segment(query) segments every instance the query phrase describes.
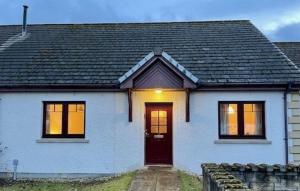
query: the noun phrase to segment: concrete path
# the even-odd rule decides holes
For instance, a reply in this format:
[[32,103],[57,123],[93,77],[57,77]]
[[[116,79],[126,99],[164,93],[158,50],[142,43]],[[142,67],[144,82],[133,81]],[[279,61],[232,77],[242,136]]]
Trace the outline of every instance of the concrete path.
[[129,191],[179,191],[180,189],[180,181],[179,176],[176,171],[171,169],[172,168],[158,167],[150,167],[146,170],[142,170],[138,171],[136,176],[132,182]]

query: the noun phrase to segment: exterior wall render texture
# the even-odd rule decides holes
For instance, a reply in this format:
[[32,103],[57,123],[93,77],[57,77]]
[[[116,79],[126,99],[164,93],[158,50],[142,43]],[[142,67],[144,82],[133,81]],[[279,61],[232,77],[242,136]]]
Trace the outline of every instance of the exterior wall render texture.
[[[12,159],[19,159],[18,171],[26,173],[114,173],[123,172],[144,167],[144,120],[145,102],[173,102],[173,155],[175,167],[197,173],[201,173],[200,164],[204,162],[252,163],[284,163],[284,121],[283,92],[191,92],[190,107],[191,122],[185,123],[185,93],[180,91],[166,92],[159,94],[149,91],[135,91],[132,96],[133,102],[133,123],[128,123],[128,111],[127,94],[122,92],[82,93],[0,93],[0,139],[4,146],[8,147],[0,156],[0,172],[12,171]],[[218,101],[266,101],[266,135],[271,144],[217,144],[213,141],[218,140]],[[42,101],[86,101],[86,138],[90,143],[38,143],[35,141],[41,138],[42,130]]]

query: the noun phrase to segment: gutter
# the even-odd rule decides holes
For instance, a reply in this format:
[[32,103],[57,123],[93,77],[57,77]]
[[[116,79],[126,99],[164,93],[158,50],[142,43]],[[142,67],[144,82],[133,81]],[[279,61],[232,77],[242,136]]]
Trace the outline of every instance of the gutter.
[[8,85],[0,86],[0,92],[123,92],[126,91],[121,89],[116,85],[95,85],[83,84],[63,85],[56,85],[58,84],[50,85],[45,85],[39,84],[41,85],[20,85],[10,86]]
[[[0,85],[0,92],[29,92],[52,91],[80,91],[78,92],[87,91],[127,91],[120,88],[120,84],[22,84],[14,85],[6,84],[4,85]],[[278,85],[270,84],[245,84],[227,85],[221,84],[223,85],[199,85],[191,91],[233,91],[231,90],[238,91],[246,91],[244,90],[251,91],[285,91],[287,86],[284,84],[276,84]],[[296,88],[296,84],[292,86]]]

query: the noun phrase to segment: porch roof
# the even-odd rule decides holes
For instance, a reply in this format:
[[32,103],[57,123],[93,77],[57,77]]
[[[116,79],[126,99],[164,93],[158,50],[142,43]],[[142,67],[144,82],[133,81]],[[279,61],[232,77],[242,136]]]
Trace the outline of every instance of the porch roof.
[[[192,82],[197,83],[199,79],[186,69],[181,65],[174,59],[168,54],[165,52],[163,51],[158,54],[169,62],[168,63],[172,64],[173,66],[187,78],[192,81]],[[127,72],[122,76],[118,79],[120,83],[122,83],[130,77],[136,72],[144,66],[147,62],[155,57],[155,55],[154,51],[151,51],[146,57],[141,60]]]
[[156,47],[160,47],[182,66],[198,79],[197,86],[258,85],[281,85],[289,82],[300,83],[300,71],[292,62],[257,29],[249,21],[239,20],[237,21],[218,21],[184,22],[146,23],[87,24],[28,25],[28,35],[25,39],[19,40],[9,46],[4,46],[10,38],[21,32],[21,26],[14,25],[6,26],[0,26],[0,80],[0,88],[34,87],[55,87],[64,88],[68,87],[77,88],[81,87],[100,88],[119,88],[119,78],[127,72]]

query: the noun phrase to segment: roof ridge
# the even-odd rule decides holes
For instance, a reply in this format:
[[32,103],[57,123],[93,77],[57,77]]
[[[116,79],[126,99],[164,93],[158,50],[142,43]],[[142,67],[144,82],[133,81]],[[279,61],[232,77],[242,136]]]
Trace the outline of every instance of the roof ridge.
[[276,45],[274,42],[271,42],[272,46],[278,51],[279,51],[280,54],[285,57],[288,62],[288,64],[290,64],[292,66],[300,73],[300,69],[298,67],[285,53],[277,46]]
[[[144,21],[138,22],[116,22],[90,23],[43,23],[39,23],[27,24],[30,26],[50,25],[121,25],[140,24],[164,24],[189,23],[220,23],[239,22],[250,22],[250,20],[244,19],[230,19],[228,20],[203,20],[195,21],[197,20],[185,21],[152,21],[142,22]],[[0,27],[7,26],[22,26],[21,24],[3,25],[0,24]]]
[[251,22],[250,23],[257,32],[259,34],[269,43],[270,43],[271,47],[272,45],[274,49],[278,51],[278,53],[282,55],[286,60],[287,61],[287,65],[291,66],[293,69],[300,73],[300,70],[296,64],[290,60],[288,56],[286,56],[284,52],[278,47],[277,47],[275,43],[273,42],[263,33]]

